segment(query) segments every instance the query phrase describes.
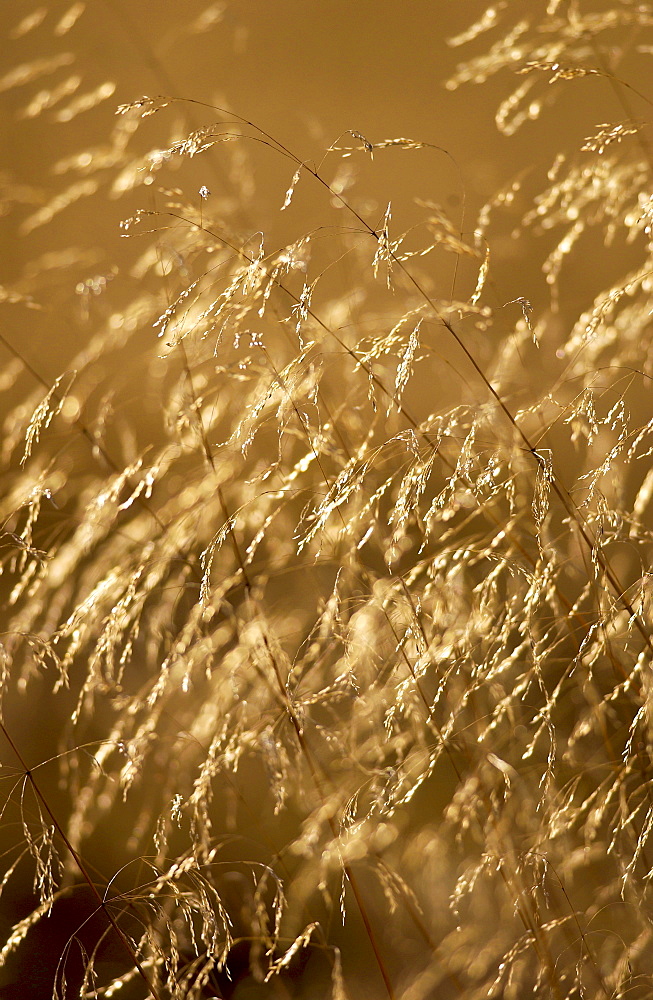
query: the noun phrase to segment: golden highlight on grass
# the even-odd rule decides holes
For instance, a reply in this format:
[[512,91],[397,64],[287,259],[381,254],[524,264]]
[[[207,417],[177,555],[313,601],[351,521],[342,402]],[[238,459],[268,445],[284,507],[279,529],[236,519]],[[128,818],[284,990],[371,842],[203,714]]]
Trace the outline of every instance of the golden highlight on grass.
[[[3,978],[10,996],[28,996],[42,929],[62,931],[47,987],[52,996],[198,999],[211,997],[570,998],[648,998],[653,988],[651,730],[651,352],[653,265],[649,94],[629,68],[652,51],[653,11],[646,4],[550,3],[494,4],[450,44],[477,47],[445,85],[481,84],[507,66],[517,76],[496,122],[509,135],[577,85],[610,87],[623,109],[621,120],[592,119],[575,154],[550,149],[539,193],[513,176],[473,220],[415,192],[419,220],[403,229],[392,200],[371,209],[363,181],[387,156],[450,156],[428,143],[343,132],[315,163],[233,111],[168,92],[120,105],[101,148],[81,149],[55,164],[49,198],[6,183],[2,211],[22,210],[22,234],[40,229],[81,198],[127,199],[118,256],[110,268],[73,246],[36,259],[15,286],[1,286],[0,310],[24,310],[25,323],[57,306],[52,274],[74,294],[82,336],[51,379],[28,344],[3,334],[3,424],[1,693]],[[62,41],[49,56],[6,71],[0,89],[26,88],[22,116],[66,121],[114,95],[111,81],[86,90]],[[539,309],[526,288],[506,303],[497,296],[494,228],[506,217],[529,253],[540,254],[551,309]],[[270,215],[281,213],[288,239],[275,246],[248,213],[257,164],[275,161],[288,172]],[[595,246],[608,280],[573,316],[560,300],[576,252]],[[41,6],[15,19],[14,39],[45,28],[63,41],[87,8],[74,4],[52,16]],[[324,208],[321,222],[307,224],[301,199],[309,187]],[[214,3],[191,30],[207,30],[222,13]],[[442,257],[451,263],[448,286],[432,275]]]

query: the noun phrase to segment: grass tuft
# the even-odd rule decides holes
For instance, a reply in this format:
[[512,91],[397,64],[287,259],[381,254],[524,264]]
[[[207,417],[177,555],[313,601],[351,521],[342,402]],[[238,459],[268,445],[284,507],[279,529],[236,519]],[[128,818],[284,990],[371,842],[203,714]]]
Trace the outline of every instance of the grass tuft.
[[[53,164],[48,191],[3,180],[2,206],[26,241],[84,202],[118,205],[110,252],[54,243],[0,289],[0,308],[41,335],[69,324],[72,335],[41,354],[11,326],[4,334],[1,536],[2,932],[3,996],[200,998],[223,997],[556,998],[648,998],[653,990],[651,657],[652,433],[650,406],[653,263],[649,96],[636,69],[650,60],[653,10],[641,3],[550,3],[475,5],[475,23],[450,40],[462,57],[446,88],[478,84],[509,68],[514,88],[495,113],[498,128],[509,137],[584,86],[599,107],[608,90],[623,114],[611,123],[591,112],[575,149],[538,151],[543,177],[511,176],[470,221],[464,169],[442,148],[404,137],[378,140],[349,129],[313,159],[233,110],[164,92],[120,103],[97,147],[71,149]],[[118,87],[111,81],[83,84],[73,34],[92,11],[74,3],[65,11],[33,7],[11,26],[14,44],[46,31],[52,51],[6,70],[0,90],[22,94],[15,120],[66,122],[112,103]],[[458,214],[415,191],[370,195],[390,157],[449,157],[461,178]],[[515,250],[540,260],[546,310],[515,274]],[[595,255],[596,286],[583,302],[569,292],[581,254]],[[284,178],[261,219],[250,218],[258,179],[268,170]],[[187,30],[204,32],[223,16],[213,4]]]

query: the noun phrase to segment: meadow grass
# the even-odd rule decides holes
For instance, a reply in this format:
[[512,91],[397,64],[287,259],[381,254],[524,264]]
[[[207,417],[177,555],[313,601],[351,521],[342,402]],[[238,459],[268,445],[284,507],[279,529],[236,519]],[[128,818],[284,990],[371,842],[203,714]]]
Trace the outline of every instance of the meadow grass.
[[[577,151],[538,150],[546,180],[535,192],[517,171],[471,221],[420,195],[405,229],[394,222],[392,200],[372,208],[366,183],[388,156],[451,155],[415,139],[375,139],[347,130],[314,161],[232,110],[171,94],[140,97],[118,108],[101,148],[73,150],[53,167],[57,190],[45,202],[7,181],[5,211],[22,206],[22,235],[50,224],[73,203],[106,195],[125,205],[114,263],[99,270],[73,245],[47,253],[2,290],[1,306],[36,324],[73,287],[79,341],[51,380],[17,335],[5,334],[2,521],[2,879],[4,996],[203,998],[213,997],[586,998],[650,997],[653,981],[649,880],[653,810],[649,700],[651,662],[651,292],[653,288],[650,99],[636,69],[650,62],[653,9],[638,3],[472,4],[478,21],[454,40],[462,58],[449,90],[510,68],[515,85],[497,112],[497,126],[509,135],[582,87],[596,87],[596,103]],[[7,72],[0,85],[33,87],[20,112],[30,121],[51,113],[64,122],[113,96],[110,83],[82,93],[73,58],[54,46],[52,56]],[[497,299],[495,276],[512,264],[495,232],[506,228],[523,253],[541,254],[549,304]],[[248,211],[258,172],[270,162],[288,175],[263,233]],[[36,6],[13,29],[17,39],[44,28],[63,39],[85,12],[80,4],[56,15]],[[597,288],[574,316],[565,302],[564,283],[583,254],[596,254]],[[599,106],[608,88],[624,110],[622,120],[604,123]],[[46,937],[55,937],[57,962],[46,962]],[[39,961],[50,981],[32,985]]]

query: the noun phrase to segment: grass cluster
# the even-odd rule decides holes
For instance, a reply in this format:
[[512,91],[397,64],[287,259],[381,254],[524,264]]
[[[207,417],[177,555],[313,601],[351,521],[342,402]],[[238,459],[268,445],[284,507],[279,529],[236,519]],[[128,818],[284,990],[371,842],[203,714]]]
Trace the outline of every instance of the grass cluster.
[[[170,93],[121,105],[101,147],[77,147],[55,165],[47,199],[5,177],[2,208],[19,216],[22,236],[49,225],[79,200],[102,197],[127,206],[115,261],[99,273],[74,245],[43,254],[1,291],[0,308],[29,326],[54,312],[69,316],[75,347],[50,350],[42,368],[25,338],[3,334],[1,655],[3,995],[198,999],[211,997],[582,998],[649,998],[653,989],[651,639],[652,362],[653,216],[650,97],[632,67],[651,64],[653,11],[646,3],[471,3],[478,21],[455,40],[462,58],[449,90],[509,68],[514,83],[496,118],[509,135],[555,100],[591,95],[585,139],[574,153],[537,149],[546,183],[529,194],[530,175],[511,176],[474,219],[451,215],[434,199],[415,193],[405,225],[393,215],[394,192],[375,208],[369,194],[384,158],[450,155],[418,141],[345,132],[316,160],[306,158],[239,114]],[[65,41],[85,5],[33,6],[13,28],[14,40],[49,31],[52,55],[8,69],[0,88],[22,88],[22,118],[67,121],[114,95],[111,83],[85,91]],[[544,257],[545,309],[523,296],[502,302],[494,278],[508,244]],[[597,292],[573,316],[561,305],[560,288],[583,255],[596,255]],[[249,215],[252,190],[267,163],[288,173],[265,233]],[[599,108],[607,93],[623,107],[622,119],[605,123]],[[320,218],[302,208],[306,190],[318,196]],[[58,961],[47,960],[47,938],[56,938]]]

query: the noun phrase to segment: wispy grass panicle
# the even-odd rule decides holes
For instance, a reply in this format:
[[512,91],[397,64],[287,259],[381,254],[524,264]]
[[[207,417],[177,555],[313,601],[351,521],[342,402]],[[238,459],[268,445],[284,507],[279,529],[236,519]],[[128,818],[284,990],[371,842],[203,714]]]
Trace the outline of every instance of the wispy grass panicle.
[[[39,957],[42,928],[63,927],[46,990],[54,997],[369,997],[646,998],[651,994],[653,807],[650,794],[651,535],[651,210],[650,101],[636,68],[649,57],[653,13],[646,4],[550,3],[474,5],[473,23],[450,42],[462,56],[449,90],[511,70],[519,75],[496,113],[503,134],[538,128],[555,97],[596,94],[596,111],[579,106],[581,140],[537,152],[542,171],[508,176],[471,221],[465,165],[420,139],[379,139],[350,127],[315,157],[296,150],[253,118],[160,88],[121,104],[98,146],[65,151],[40,195],[9,184],[3,196],[25,238],[51,226],[55,245],[0,294],[0,307],[39,316],[56,304],[80,338],[53,358],[3,333],[0,343],[12,357],[0,379],[11,403],[3,419],[0,578],[4,613],[0,657],[3,800],[0,963],[10,987],[29,997],[29,969]],[[0,90],[24,89],[18,120],[67,122],[112,100],[114,83],[81,79],[74,32],[92,8],[74,3],[65,10],[24,12],[12,29],[15,43],[48,31],[53,53],[6,71]],[[370,194],[390,157],[436,157],[456,165],[456,197],[401,188]],[[115,208],[113,256],[59,245],[61,214],[103,200]],[[249,196],[269,170],[284,176],[258,219]],[[187,29],[191,34],[227,16],[213,3]],[[600,106],[608,91],[621,110],[613,122]],[[594,264],[581,288],[574,269],[584,256]]]

